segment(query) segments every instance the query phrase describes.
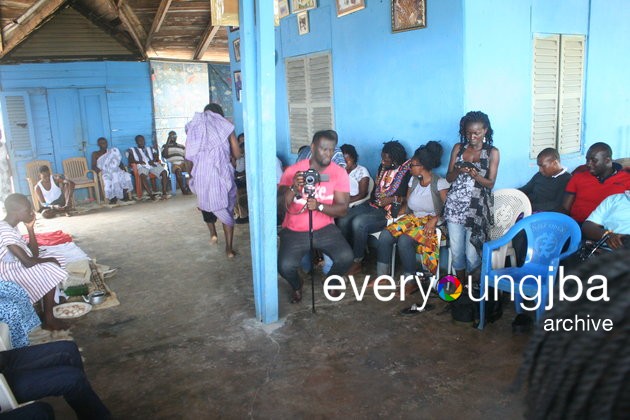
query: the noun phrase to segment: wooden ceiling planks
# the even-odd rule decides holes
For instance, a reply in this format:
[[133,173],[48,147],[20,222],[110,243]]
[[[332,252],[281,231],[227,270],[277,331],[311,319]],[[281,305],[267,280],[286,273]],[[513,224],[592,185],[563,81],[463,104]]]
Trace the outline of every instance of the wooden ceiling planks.
[[[227,29],[223,26],[215,30],[208,29],[210,22],[210,2],[194,0],[67,0],[68,3],[125,45],[139,52],[143,58],[152,58],[180,60],[194,60],[218,62],[229,62]],[[33,5],[39,3],[48,4],[64,0],[0,0],[0,25],[3,29],[2,35],[7,27],[20,26],[15,24]],[[205,52],[203,42],[205,38],[207,45]],[[31,34],[33,27],[26,35]],[[4,45],[8,42],[5,36]],[[208,36],[214,31],[213,37]],[[0,54],[7,54],[6,50]]]

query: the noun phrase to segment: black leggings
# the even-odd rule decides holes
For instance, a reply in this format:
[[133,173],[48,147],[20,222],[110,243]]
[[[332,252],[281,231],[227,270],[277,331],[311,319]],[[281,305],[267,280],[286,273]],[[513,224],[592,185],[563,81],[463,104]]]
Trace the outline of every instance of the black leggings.
[[203,219],[205,223],[216,223],[217,219],[217,217],[211,212],[207,212],[202,210],[201,212],[202,212]]

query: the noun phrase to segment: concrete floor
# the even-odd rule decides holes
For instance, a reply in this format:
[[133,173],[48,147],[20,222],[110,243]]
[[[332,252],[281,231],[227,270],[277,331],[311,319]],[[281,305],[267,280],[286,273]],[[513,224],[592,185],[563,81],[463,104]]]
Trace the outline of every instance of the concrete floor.
[[[399,315],[403,302],[381,303],[372,295],[362,302],[349,299],[333,304],[324,299],[321,288],[316,292],[318,312],[312,315],[308,290],[301,305],[288,305],[289,286],[279,278],[280,322],[266,326],[254,319],[248,225],[236,227],[235,245],[240,255],[231,261],[224,258],[222,237],[218,246],[209,246],[209,234],[196,207],[195,197],[177,196],[165,202],[148,202],[67,218],[38,221],[37,231],[63,230],[73,235],[80,247],[103,264],[121,267],[119,274],[108,283],[118,294],[121,306],[92,313],[73,321],[71,330],[86,359],[86,369],[93,385],[117,419],[308,418],[523,418],[522,395],[507,391],[518,368],[528,337],[511,335],[512,306],[506,309],[503,319],[481,331],[451,321],[450,314],[441,314],[444,303],[432,298],[435,310],[409,317]],[[53,401],[59,418],[72,418],[71,412],[61,398]]]

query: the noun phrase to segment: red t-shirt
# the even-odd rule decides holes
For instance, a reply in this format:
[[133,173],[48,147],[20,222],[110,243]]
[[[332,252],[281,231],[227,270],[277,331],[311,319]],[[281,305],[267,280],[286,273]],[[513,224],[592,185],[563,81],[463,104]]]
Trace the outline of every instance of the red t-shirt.
[[[342,168],[333,162],[320,174],[325,174],[329,176],[328,181],[322,181],[316,187],[314,196],[319,203],[328,204],[333,204],[335,191],[342,192],[349,192],[349,178],[347,172]],[[309,230],[309,213],[306,208],[302,213],[298,214],[306,204],[306,195],[301,198],[293,200],[286,213],[282,226],[291,230],[301,232],[305,232]],[[296,172],[305,171],[309,169],[310,163],[309,159],[305,159],[287,168],[284,172],[280,181],[279,185],[290,186],[293,184],[293,179]],[[330,224],[334,223],[334,218],[318,211],[313,211],[313,229],[318,230]]]
[[615,194],[622,193],[626,190],[630,189],[630,173],[622,169],[618,169],[617,173],[607,178],[602,182],[588,171],[579,173],[572,176],[567,185],[565,191],[569,193],[575,194],[575,200],[570,211],[570,216],[575,220],[580,223],[584,222],[588,217],[603,200],[609,196]]

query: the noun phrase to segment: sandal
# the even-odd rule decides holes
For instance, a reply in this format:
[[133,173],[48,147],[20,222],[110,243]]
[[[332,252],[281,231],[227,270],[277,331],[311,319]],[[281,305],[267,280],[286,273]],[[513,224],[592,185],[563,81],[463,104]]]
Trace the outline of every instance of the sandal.
[[433,305],[426,304],[424,308],[420,310],[420,306],[417,304],[413,304],[412,306],[404,309],[399,312],[403,315],[416,315],[420,313],[428,311],[433,309]]

